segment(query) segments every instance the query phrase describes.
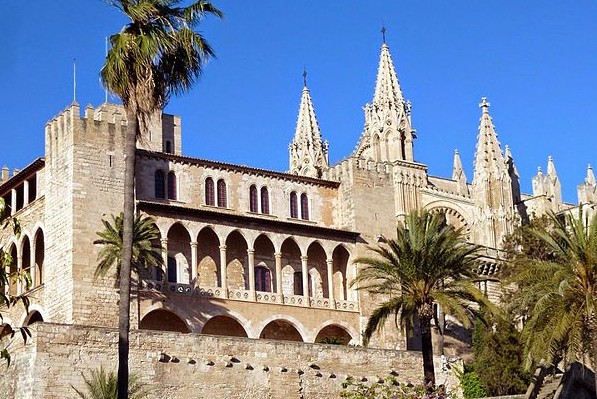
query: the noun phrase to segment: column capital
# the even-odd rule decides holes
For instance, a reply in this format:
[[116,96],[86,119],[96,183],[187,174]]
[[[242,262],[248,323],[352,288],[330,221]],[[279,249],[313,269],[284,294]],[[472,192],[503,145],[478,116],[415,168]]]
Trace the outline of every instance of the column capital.
[[303,255],[302,257],[301,255],[301,261],[306,261],[304,262],[308,261],[308,257],[307,255]]
[[326,261],[327,264],[333,264],[333,259],[327,258]]
[[248,247],[247,252],[249,255],[254,255],[255,251],[254,249],[250,248],[249,249]]
[[196,241],[191,241],[190,243],[191,247],[196,247],[198,246],[198,242]]
[[280,252],[276,252],[275,251],[274,256],[276,259],[281,258],[282,258],[282,253]]
[[160,240],[162,244],[167,244],[168,242],[168,238],[161,238],[161,240]]
[[220,251],[225,251],[227,248],[227,246],[225,245],[220,245],[219,247]]

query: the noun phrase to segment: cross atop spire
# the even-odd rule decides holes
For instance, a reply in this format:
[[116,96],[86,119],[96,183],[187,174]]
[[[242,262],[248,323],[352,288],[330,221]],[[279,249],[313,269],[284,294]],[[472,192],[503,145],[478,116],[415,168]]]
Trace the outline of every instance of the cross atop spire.
[[387,30],[385,26],[384,27],[383,25],[381,30],[382,36],[383,44],[386,44],[386,37],[385,35]]
[[487,96],[486,98],[485,96],[481,98],[481,103],[479,103],[479,107],[483,109],[483,113],[487,113],[489,112],[489,108],[491,104],[487,101]]

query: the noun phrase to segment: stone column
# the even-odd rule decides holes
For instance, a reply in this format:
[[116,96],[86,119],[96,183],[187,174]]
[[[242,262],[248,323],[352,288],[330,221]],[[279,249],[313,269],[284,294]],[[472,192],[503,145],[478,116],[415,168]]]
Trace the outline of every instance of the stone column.
[[330,308],[334,309],[335,307],[334,289],[333,274],[333,259],[326,259],[327,270],[328,286],[328,291],[329,295],[328,295],[330,303]]
[[282,254],[283,253],[279,252],[274,253],[275,261],[276,284],[276,291],[277,295],[276,300],[277,303],[284,303],[283,299],[282,284],[282,271],[281,273],[282,265]]
[[35,288],[37,285],[37,280],[36,282],[37,274],[37,268],[35,255],[36,253],[36,239],[34,238],[30,243],[30,272],[31,284],[31,288]]
[[310,306],[310,302],[308,282],[308,256],[301,256],[302,277],[303,293],[303,306],[307,306],[306,307]]
[[220,250],[220,262],[221,286],[223,293],[223,298],[228,298],[227,279],[227,256],[226,252],[227,246],[222,244],[219,248]]
[[194,241],[191,241],[190,246],[191,244],[191,275],[190,282],[194,287],[198,286],[198,271],[197,258],[198,242]]
[[29,202],[29,182],[28,180],[24,180],[23,191],[23,207],[27,206]]
[[251,300],[256,300],[255,291],[255,268],[254,249],[247,249],[248,259],[249,286],[250,296]]
[[168,265],[168,238],[163,238],[162,240],[161,238],[162,252],[162,277],[161,281],[164,283],[167,282],[168,278],[167,274],[168,270],[167,271]]
[[17,249],[18,252],[17,257],[17,274],[16,279],[17,291],[17,295],[21,295],[23,292],[23,286],[21,277],[23,262],[22,254],[21,250]]
[[11,215],[13,215],[16,213],[17,203],[17,194],[16,189],[13,188],[11,191]]

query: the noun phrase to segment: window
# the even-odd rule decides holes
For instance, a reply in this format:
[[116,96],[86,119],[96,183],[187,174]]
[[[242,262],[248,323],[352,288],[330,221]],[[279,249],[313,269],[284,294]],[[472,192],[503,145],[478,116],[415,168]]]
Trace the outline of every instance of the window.
[[267,187],[262,187],[261,190],[261,213],[265,214],[269,214],[269,196]]
[[309,220],[309,208],[308,199],[307,195],[305,193],[301,194],[301,219],[305,220]]
[[255,185],[251,185],[250,188],[250,196],[249,201],[250,199],[250,212],[257,212],[258,210],[258,204],[257,189]]
[[265,267],[255,267],[255,290],[262,292],[271,292],[271,274],[269,270]]
[[176,259],[172,257],[168,257],[167,270],[168,282],[172,283],[176,283],[177,281],[177,266]]
[[215,196],[214,183],[213,179],[210,177],[206,179],[205,184],[205,201],[206,205],[209,205],[214,206],[215,204]]
[[290,217],[293,218],[298,218],[298,210],[297,195],[295,192],[291,192],[290,195]]
[[156,170],[154,176],[154,180],[155,198],[165,199],[165,190],[164,173],[160,170]]
[[220,178],[217,183],[217,201],[218,207],[221,207],[226,208],[227,206],[227,199],[226,184],[224,180]]
[[168,173],[167,181],[168,179],[168,199],[173,200],[177,200],[177,184],[176,177],[175,173],[171,171],[171,172]]
[[303,289],[302,272],[295,272],[294,275],[294,295],[303,295]]
[[34,175],[28,180],[29,190],[29,196],[28,201],[29,203],[34,201],[37,197],[37,177],[38,176]]
[[168,153],[172,153],[172,145],[170,141],[168,139],[165,144],[165,152]]

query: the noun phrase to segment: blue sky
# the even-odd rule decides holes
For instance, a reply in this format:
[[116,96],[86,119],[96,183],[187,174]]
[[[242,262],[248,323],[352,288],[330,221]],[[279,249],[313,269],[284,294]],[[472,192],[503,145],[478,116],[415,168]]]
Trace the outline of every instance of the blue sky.
[[[585,177],[587,163],[597,164],[597,128],[594,121],[597,104],[597,31],[595,27],[596,1],[582,0],[570,2],[546,0],[478,2],[444,1],[263,0],[258,2],[231,0],[213,1],[227,15],[223,21],[207,20],[200,28],[219,56],[206,67],[204,76],[187,96],[172,100],[166,111],[183,117],[183,152],[188,155],[284,171],[288,165],[287,148],[294,132],[302,85],[302,70],[307,66],[308,81],[322,133],[330,142],[330,158],[333,163],[352,152],[363,128],[363,107],[372,97],[381,42],[381,26],[387,26],[387,39],[405,96],[413,103],[413,124],[419,136],[415,143],[415,160],[427,164],[431,174],[450,177],[454,149],[459,148],[468,178],[472,179],[472,164],[480,111],[477,104],[484,94],[493,105],[490,110],[502,145],[509,144],[521,175],[523,189],[529,193],[537,166],[545,167],[548,155],[553,155],[567,201],[577,202],[576,187]],[[125,21],[116,11],[99,0],[29,0],[25,2],[0,2],[0,13],[6,17],[2,39],[3,61],[0,65],[0,82],[3,92],[0,164],[21,168],[43,153],[44,124],[72,101],[72,59],[77,58],[77,102],[99,105],[105,97],[98,78],[104,55],[104,37],[119,30]]]

